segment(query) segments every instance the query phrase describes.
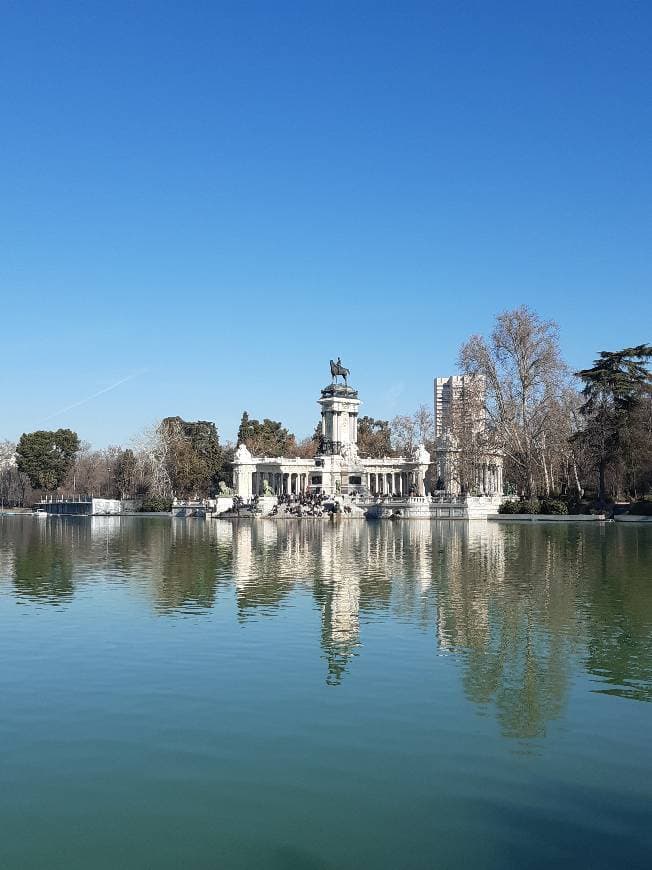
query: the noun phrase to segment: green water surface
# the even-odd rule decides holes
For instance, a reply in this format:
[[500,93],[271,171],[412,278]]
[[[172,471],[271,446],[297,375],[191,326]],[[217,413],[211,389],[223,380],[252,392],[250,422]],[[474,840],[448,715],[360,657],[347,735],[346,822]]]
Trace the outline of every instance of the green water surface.
[[380,868],[652,868],[652,529],[649,525],[472,523],[171,520],[167,518],[36,518],[0,517],[0,866],[1,870],[121,868]]

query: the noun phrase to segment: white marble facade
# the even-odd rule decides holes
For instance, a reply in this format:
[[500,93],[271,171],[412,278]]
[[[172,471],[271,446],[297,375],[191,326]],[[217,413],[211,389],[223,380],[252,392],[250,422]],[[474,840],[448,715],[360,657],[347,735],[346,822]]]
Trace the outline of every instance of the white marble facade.
[[[402,498],[426,495],[426,475],[433,462],[431,481],[437,481],[444,492],[453,496],[460,496],[460,450],[440,408],[438,419],[441,425],[436,442],[436,455],[432,458],[424,446],[420,444],[411,456],[374,458],[360,456],[357,447],[359,399],[357,391],[345,384],[333,382],[322,389],[318,402],[321,407],[321,442],[318,454],[312,459],[255,456],[242,444],[238,446],[234,461],[234,486],[236,494],[246,500],[269,491],[275,495],[320,491],[330,495],[359,493],[368,496],[393,496]],[[498,497],[503,493],[503,453],[497,449],[490,449],[488,441],[484,450],[479,452],[467,492],[476,495]],[[484,418],[473,436],[483,438],[485,433]],[[435,381],[449,383],[460,379],[448,378]],[[457,393],[452,390],[448,409]]]
[[234,460],[234,486],[236,494],[246,500],[257,494],[261,495],[269,488],[273,494],[297,494],[319,490],[329,495],[360,493],[366,495],[390,495],[406,497],[411,494],[425,495],[425,479],[431,460],[428,451],[421,444],[411,457],[366,458],[359,456],[357,445],[357,425],[360,402],[357,392],[347,385],[333,383],[323,388],[319,402],[321,409],[321,444],[318,454],[312,459],[253,456],[244,444],[238,445]]

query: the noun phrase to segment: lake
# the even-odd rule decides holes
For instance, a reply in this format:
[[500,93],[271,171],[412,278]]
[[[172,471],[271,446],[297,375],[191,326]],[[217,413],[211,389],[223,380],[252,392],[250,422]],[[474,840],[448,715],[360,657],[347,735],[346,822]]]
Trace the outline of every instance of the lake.
[[381,868],[647,868],[652,865],[652,530],[649,525],[398,521],[210,521],[161,518],[52,518],[0,517],[0,866],[3,870],[121,868]]

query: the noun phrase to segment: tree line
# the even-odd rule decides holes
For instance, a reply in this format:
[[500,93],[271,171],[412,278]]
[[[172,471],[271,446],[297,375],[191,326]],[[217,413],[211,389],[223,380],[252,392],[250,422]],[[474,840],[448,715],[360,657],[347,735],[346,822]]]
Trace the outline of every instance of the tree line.
[[[489,336],[473,335],[461,346],[458,358],[459,371],[467,375],[463,393],[455,398],[449,418],[449,436],[456,447],[458,480],[462,491],[472,491],[474,466],[490,450],[504,452],[504,480],[523,498],[563,496],[567,499],[605,501],[645,497],[652,489],[652,378],[649,367],[652,345],[645,344],[599,353],[592,366],[573,373],[561,356],[558,325],[523,306],[497,315]],[[178,416],[166,418],[137,436],[132,446],[94,450],[69,429],[24,433],[17,443],[0,442],[0,501],[6,505],[33,504],[43,493],[92,494],[102,497],[137,498],[164,505],[172,497],[208,496],[231,484],[234,444],[221,444],[214,421],[186,421]],[[358,447],[361,457],[410,455],[421,442],[434,454],[436,447],[433,409],[423,404],[413,414],[396,416],[390,421],[363,416],[358,419]],[[243,412],[236,441],[245,444],[254,455],[312,458],[319,449],[320,423],[311,435],[300,440],[279,421],[253,418]],[[431,486],[436,486],[433,468]]]
[[652,345],[642,344],[615,351],[601,351],[591,367],[572,373],[563,359],[559,347],[559,330],[555,321],[545,321],[525,306],[499,315],[489,337],[474,335],[460,348],[459,363],[465,373],[482,377],[487,390],[484,403],[488,435],[505,453],[505,479],[513,483],[515,491],[527,498],[560,494],[580,499],[588,494],[601,504],[610,499],[636,498],[647,494],[652,486],[652,376],[647,364],[652,356]]

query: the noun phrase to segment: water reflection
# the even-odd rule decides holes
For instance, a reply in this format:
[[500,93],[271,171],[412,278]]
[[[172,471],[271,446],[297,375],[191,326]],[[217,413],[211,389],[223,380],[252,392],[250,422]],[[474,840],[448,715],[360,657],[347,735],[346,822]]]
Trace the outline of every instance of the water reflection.
[[48,521],[27,518],[23,521],[15,525],[16,531],[10,542],[11,546],[2,546],[2,563],[11,566],[14,587],[18,598],[38,598],[50,604],[57,605],[71,598],[74,590],[73,579],[73,560],[74,536],[61,523],[51,527]]
[[432,651],[452,657],[459,667],[465,696],[480,709],[495,714],[503,734],[523,738],[539,737],[564,710],[574,669],[581,668],[595,680],[595,690],[640,700],[652,698],[652,528],[597,525],[514,525],[478,522],[327,523],[312,521],[212,521],[118,518],[36,520],[28,517],[0,520],[0,582],[19,601],[71,606],[76,591],[96,581],[140,585],[160,615],[209,614],[219,607],[218,590],[234,597],[239,623],[273,617],[300,596],[308,597],[320,622],[319,641],[326,683],[337,686],[348,676],[356,655],[363,655],[368,626],[375,621],[399,620],[418,632],[432,634]]

